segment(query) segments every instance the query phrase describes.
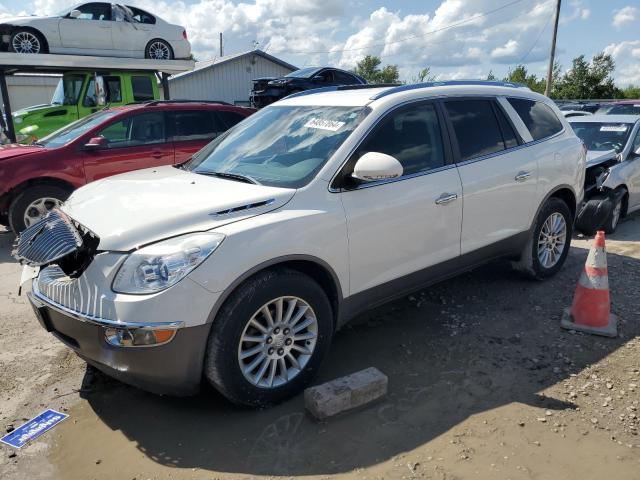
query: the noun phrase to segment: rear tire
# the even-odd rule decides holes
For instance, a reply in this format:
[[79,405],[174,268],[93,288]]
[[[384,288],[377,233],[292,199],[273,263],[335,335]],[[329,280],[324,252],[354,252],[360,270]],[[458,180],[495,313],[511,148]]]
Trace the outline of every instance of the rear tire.
[[512,264],[515,268],[531,278],[541,280],[555,275],[561,268],[565,261],[569,251],[573,228],[573,219],[569,208],[564,201],[558,198],[552,197],[545,204],[538,214],[532,232],[519,261]]
[[13,232],[17,234],[29,226],[45,216],[47,212],[59,205],[67,199],[71,192],[61,187],[50,185],[38,185],[27,189],[21,193],[11,202],[9,210],[9,223]]
[[174,56],[172,48],[169,43],[163,40],[159,39],[152,39],[147,45],[145,49],[145,58],[149,59],[160,60],[172,60]]
[[[262,406],[278,403],[300,393],[317,372],[322,361],[329,349],[333,333],[333,320],[332,309],[324,290],[311,278],[297,271],[281,268],[259,273],[237,288],[225,302],[215,319],[208,342],[204,368],[205,376],[211,384],[231,402],[249,406]],[[269,323],[265,308],[273,322]],[[294,322],[298,314],[302,315],[298,321]]]

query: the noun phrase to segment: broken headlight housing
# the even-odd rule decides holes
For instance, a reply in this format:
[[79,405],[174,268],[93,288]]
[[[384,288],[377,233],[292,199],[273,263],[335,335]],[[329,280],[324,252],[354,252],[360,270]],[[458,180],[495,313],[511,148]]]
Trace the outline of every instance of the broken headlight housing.
[[184,235],[155,243],[135,251],[130,254],[119,269],[112,286],[113,291],[117,293],[134,294],[149,294],[158,292],[168,288],[178,282],[186,276],[207,258],[223,241],[224,235],[211,232],[205,232]]

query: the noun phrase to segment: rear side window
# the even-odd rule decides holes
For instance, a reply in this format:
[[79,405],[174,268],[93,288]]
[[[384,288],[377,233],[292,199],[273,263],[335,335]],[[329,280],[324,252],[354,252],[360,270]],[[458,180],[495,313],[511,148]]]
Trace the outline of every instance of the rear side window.
[[544,103],[525,99],[509,98],[508,101],[516,111],[531,134],[534,141],[549,137],[561,131],[564,127],[552,109]]
[[106,127],[96,135],[101,136],[107,140],[107,148],[114,148],[131,147],[161,143],[165,142],[165,129],[164,114],[161,112],[149,112],[130,116],[115,122]]
[[244,116],[236,112],[228,111],[216,111],[213,115],[217,115],[226,126],[228,129],[234,126],[245,118]]
[[134,101],[145,101],[154,100],[154,95],[152,82],[150,77],[142,76],[132,76],[131,78]]
[[355,84],[359,84],[360,82],[356,80],[356,78],[351,75],[348,74],[343,72],[336,71],[335,74],[335,82],[341,84],[348,85]]
[[482,100],[467,99],[463,100],[445,102],[445,108],[451,121],[460,152],[460,161],[464,161],[504,150],[505,145],[499,125],[490,100]]
[[199,140],[210,140],[228,129],[213,112],[205,110],[186,110],[184,111],[172,111],[174,132],[172,140],[176,141]]
[[505,114],[500,107],[494,104],[495,108],[495,112],[497,116],[503,136],[506,148],[510,148],[514,147],[518,145],[518,138],[511,124],[507,119]]
[[390,114],[372,134],[358,150],[357,158],[368,152],[378,152],[393,156],[402,164],[404,176],[440,167],[445,164],[444,151],[440,127],[436,110],[433,104],[419,104],[404,108]]

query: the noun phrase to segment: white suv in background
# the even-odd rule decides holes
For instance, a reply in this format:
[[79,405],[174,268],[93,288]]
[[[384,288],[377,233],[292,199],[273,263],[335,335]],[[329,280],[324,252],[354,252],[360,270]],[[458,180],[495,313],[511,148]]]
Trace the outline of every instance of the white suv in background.
[[500,256],[513,259],[516,266],[534,278],[545,278],[559,271],[568,253],[576,207],[582,201],[585,169],[585,149],[551,100],[516,85],[497,82],[444,82],[396,87],[334,87],[293,95],[256,113],[213,141],[185,164],[137,171],[94,182],[76,191],[62,208],[21,234],[15,255],[23,262],[34,267],[31,298],[41,324],[90,363],[113,376],[155,392],[181,394],[196,392],[203,376],[231,401],[256,406],[280,401],[302,390],[318,369],[336,330],[355,314]]

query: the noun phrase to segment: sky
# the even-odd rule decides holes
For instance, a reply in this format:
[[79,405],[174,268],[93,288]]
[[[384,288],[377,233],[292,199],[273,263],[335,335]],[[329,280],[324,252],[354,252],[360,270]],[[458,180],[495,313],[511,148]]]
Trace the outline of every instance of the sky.
[[[412,81],[425,66],[440,80],[453,79],[485,78],[490,71],[499,79],[517,64],[525,64],[531,73],[544,77],[550,48],[555,0],[261,0],[179,0],[131,0],[131,4],[149,11],[171,22],[185,26],[197,60],[208,60],[218,56],[219,32],[223,33],[225,55],[258,48],[298,66],[329,65],[350,69],[366,54],[381,56],[383,64],[394,64],[399,67],[402,80]],[[615,79],[618,86],[640,85],[640,2],[636,0],[563,0],[557,44],[557,58],[566,72],[574,57],[583,54],[588,58],[601,51],[610,52],[616,63]],[[51,14],[75,3],[63,0],[0,0],[0,17],[19,14]]]

